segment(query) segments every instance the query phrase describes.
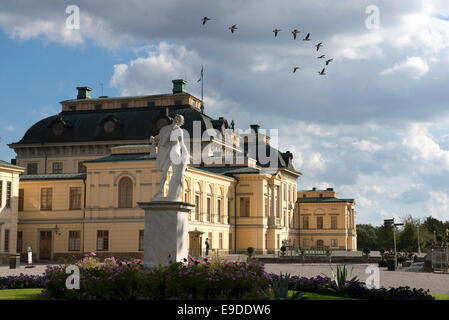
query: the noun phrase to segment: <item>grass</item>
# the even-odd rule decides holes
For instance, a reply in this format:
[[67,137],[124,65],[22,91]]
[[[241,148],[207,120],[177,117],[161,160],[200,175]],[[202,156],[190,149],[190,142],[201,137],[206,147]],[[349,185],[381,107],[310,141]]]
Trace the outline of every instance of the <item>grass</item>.
[[304,294],[304,297],[308,298],[308,300],[358,300],[360,299],[348,298],[336,296],[331,296],[314,293],[310,293],[308,292]]
[[[36,300],[45,299],[41,295],[42,289],[38,288],[34,288],[32,289],[10,289],[0,290],[0,300]],[[348,298],[335,296],[331,296],[314,293],[307,292],[303,295],[309,299],[307,300],[357,300],[359,299]],[[436,294],[432,294],[433,298],[434,296],[436,300],[449,300],[449,295]],[[288,292],[292,295],[292,290]]]
[[437,294],[430,294],[437,300],[449,300],[449,295]]
[[40,288],[33,288],[31,289],[8,289],[0,290],[0,300],[39,300],[43,298],[41,295],[42,289]]

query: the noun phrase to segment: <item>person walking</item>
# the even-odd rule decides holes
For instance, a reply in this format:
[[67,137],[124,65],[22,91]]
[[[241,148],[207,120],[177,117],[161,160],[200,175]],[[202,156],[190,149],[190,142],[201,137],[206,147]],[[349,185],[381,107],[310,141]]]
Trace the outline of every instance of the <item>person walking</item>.
[[205,252],[206,256],[208,256],[210,245],[207,237],[205,241],[206,253]]

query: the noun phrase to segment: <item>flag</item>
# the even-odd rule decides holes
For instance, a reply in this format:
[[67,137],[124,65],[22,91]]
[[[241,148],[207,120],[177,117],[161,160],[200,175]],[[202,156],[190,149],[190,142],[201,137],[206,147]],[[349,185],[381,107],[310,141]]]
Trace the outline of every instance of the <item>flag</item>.
[[200,78],[199,78],[197,82],[198,82],[202,81],[203,77],[203,68],[202,66],[201,73]]

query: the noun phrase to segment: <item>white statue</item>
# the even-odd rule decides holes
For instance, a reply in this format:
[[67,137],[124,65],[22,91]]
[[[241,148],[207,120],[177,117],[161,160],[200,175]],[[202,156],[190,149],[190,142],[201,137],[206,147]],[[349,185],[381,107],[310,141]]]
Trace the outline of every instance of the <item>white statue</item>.
[[[150,137],[150,141],[153,140],[157,145],[156,169],[162,170],[159,190],[151,200],[154,201],[182,201],[180,195],[184,179],[185,172],[190,156],[187,148],[184,142],[183,135],[183,131],[180,127],[184,124],[184,117],[181,115],[176,115],[172,124],[167,125],[161,128],[159,134],[155,137]],[[167,197],[163,197],[165,184],[169,167],[172,166],[172,176],[169,185],[169,189]]]

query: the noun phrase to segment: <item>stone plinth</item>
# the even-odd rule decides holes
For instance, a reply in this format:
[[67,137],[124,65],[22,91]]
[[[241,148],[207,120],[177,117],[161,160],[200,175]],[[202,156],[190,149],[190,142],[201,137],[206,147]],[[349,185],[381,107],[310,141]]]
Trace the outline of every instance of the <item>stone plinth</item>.
[[[163,201],[139,202],[138,205],[145,210],[144,250],[144,265],[151,267],[155,267],[160,263],[167,265],[169,260],[178,262],[188,257],[188,214],[195,206],[191,204],[182,202]],[[171,254],[171,259],[167,258]]]

